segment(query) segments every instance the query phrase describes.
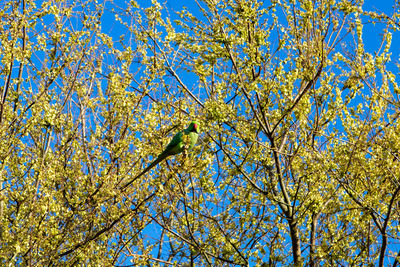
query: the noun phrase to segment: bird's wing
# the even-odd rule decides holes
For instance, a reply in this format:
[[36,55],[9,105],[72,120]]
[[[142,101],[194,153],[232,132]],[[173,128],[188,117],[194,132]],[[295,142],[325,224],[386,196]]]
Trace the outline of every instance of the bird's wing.
[[177,146],[182,142],[183,132],[178,132],[172,139],[168,145],[167,146],[162,154],[167,153],[167,154],[171,153],[173,153],[169,155],[175,154],[180,152],[177,151]]

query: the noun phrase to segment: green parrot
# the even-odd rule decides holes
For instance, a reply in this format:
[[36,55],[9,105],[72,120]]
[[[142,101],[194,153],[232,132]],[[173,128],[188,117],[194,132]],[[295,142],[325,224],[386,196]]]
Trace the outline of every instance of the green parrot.
[[178,154],[186,150],[191,150],[195,145],[197,141],[199,132],[200,131],[199,127],[199,123],[193,120],[188,127],[184,130],[179,132],[175,135],[162,153],[146,168],[137,176],[129,182],[120,188],[124,189],[131,184],[131,183],[139,178],[150,170],[156,165],[162,161],[169,156]]

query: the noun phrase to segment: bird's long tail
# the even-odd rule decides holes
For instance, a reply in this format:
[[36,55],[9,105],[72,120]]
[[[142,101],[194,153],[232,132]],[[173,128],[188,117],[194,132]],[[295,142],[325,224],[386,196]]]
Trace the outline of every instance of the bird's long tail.
[[166,155],[160,154],[162,155],[158,156],[156,160],[155,160],[147,167],[138,175],[134,178],[119,188],[122,190],[123,190],[131,184],[142,176],[149,171],[156,165],[166,158]]

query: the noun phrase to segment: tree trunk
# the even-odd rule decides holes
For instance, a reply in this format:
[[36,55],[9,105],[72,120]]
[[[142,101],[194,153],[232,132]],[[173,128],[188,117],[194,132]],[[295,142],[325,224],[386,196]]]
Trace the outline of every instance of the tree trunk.
[[294,262],[294,266],[302,266],[302,262],[300,245],[299,230],[298,232],[297,223],[292,219],[294,218],[288,218],[290,233],[291,240],[292,244],[293,258]]

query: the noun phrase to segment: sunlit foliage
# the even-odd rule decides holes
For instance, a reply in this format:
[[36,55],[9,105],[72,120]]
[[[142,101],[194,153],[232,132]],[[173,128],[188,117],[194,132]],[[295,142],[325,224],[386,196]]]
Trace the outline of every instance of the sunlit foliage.
[[[363,1],[215,0],[192,1],[188,9],[172,10],[167,1],[135,2],[45,0],[0,1],[0,75],[3,82],[0,89],[0,264],[40,266],[55,265],[110,266],[114,265],[229,266],[283,266],[396,265],[400,259],[400,109],[398,76],[398,47],[391,42],[399,33],[399,6],[394,6],[391,13],[365,9]],[[192,119],[200,122],[202,131],[197,146],[189,153],[171,157],[122,191],[121,186],[133,178],[162,151],[174,133],[185,128]],[[373,28],[375,40],[366,42]]]

